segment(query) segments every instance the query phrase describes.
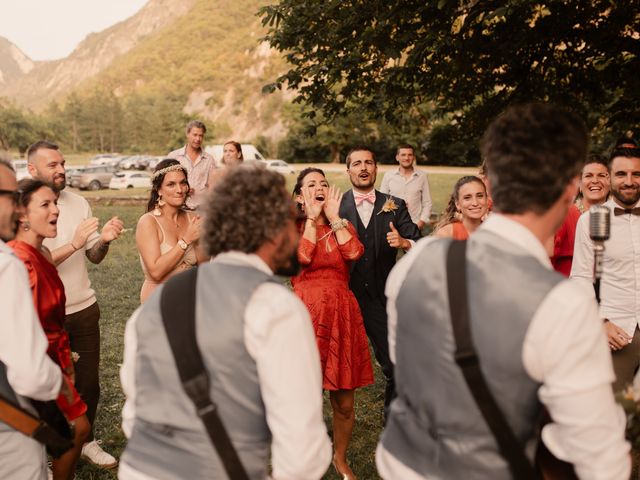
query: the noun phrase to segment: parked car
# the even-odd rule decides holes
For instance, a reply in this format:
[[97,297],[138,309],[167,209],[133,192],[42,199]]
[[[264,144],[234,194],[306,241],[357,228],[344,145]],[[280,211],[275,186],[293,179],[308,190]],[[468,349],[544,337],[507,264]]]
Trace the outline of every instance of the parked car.
[[295,170],[286,162],[282,160],[265,160],[266,168],[270,170],[273,170],[285,175],[288,174],[294,174]]
[[132,171],[120,171],[114,173],[109,184],[109,189],[124,189],[138,187],[148,188],[151,187],[151,177],[148,172]]
[[30,178],[31,176],[27,169],[27,160],[12,160],[12,164],[16,174],[17,182],[25,178]]
[[115,170],[113,167],[105,165],[106,166],[91,166],[87,167],[76,175],[72,175],[70,185],[75,188],[92,190],[96,190],[108,187]]
[[[265,160],[264,156],[261,154],[253,144],[242,144],[241,147],[244,161],[254,160],[260,161]],[[217,166],[220,166],[222,163],[223,151],[223,144],[218,144],[216,145],[211,145],[205,148],[205,151],[213,156]]]
[[90,165],[113,165],[114,162],[119,162],[124,158],[116,153],[100,153],[92,158],[89,162]]

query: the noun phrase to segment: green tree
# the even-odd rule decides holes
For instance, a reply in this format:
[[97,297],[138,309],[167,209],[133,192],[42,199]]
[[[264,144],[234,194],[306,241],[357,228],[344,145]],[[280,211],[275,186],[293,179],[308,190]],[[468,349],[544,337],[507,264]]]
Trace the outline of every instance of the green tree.
[[637,1],[592,0],[500,1],[455,0],[419,1],[415,0],[315,1],[281,0],[260,10],[263,24],[269,27],[266,39],[284,54],[291,68],[264,89],[271,91],[285,87],[297,90],[297,100],[323,112],[327,120],[352,110],[366,110],[373,116],[395,123],[407,107],[433,102],[435,116],[452,121],[457,132],[477,139],[489,121],[510,104],[539,100],[561,104],[581,114],[590,127],[603,126],[620,130],[637,127],[640,123],[640,48],[638,25],[640,16]]

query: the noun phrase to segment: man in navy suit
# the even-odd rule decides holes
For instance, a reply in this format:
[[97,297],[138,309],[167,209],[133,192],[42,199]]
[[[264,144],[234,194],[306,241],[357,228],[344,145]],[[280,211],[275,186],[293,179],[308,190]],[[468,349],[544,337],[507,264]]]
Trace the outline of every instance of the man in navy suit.
[[385,417],[390,402],[394,395],[393,367],[389,355],[385,287],[386,280],[396,261],[398,249],[408,250],[420,236],[419,228],[413,223],[403,200],[377,191],[374,187],[377,173],[376,155],[367,147],[356,147],[350,151],[346,158],[347,170],[353,188],[344,194],[339,211],[340,217],[348,219],[356,228],[360,240],[366,249],[361,258],[352,265],[351,272],[350,287],[357,299],[362,312],[365,328],[373,347],[375,356],[386,378],[385,401]]

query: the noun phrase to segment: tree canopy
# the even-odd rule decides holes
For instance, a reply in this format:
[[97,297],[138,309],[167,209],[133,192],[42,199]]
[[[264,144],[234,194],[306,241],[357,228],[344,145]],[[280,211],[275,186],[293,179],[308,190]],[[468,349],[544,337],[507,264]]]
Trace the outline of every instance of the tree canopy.
[[537,100],[557,103],[581,114],[590,127],[614,134],[640,125],[640,2],[636,0],[551,0],[540,2],[526,0],[488,1],[432,0],[328,0],[323,2],[292,0],[282,0],[260,9],[263,24],[268,27],[267,41],[283,53],[291,68],[264,88],[268,91],[284,88],[297,90],[297,100],[310,106],[310,117],[320,110],[325,120],[353,111],[365,110],[373,117],[394,122],[417,106],[428,104],[434,118],[446,119],[448,124],[470,138],[478,138],[490,120],[511,104]]

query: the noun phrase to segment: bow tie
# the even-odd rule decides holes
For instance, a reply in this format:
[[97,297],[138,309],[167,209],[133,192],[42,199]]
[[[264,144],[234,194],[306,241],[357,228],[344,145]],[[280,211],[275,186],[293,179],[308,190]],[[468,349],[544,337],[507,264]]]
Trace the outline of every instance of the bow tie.
[[371,191],[370,193],[364,194],[354,192],[354,198],[356,206],[360,206],[364,201],[366,201],[372,204],[372,205],[375,204],[376,194],[375,196],[375,191]]
[[640,207],[630,208],[621,208],[615,207],[614,210],[614,214],[615,216],[619,216],[625,214],[640,215]]

